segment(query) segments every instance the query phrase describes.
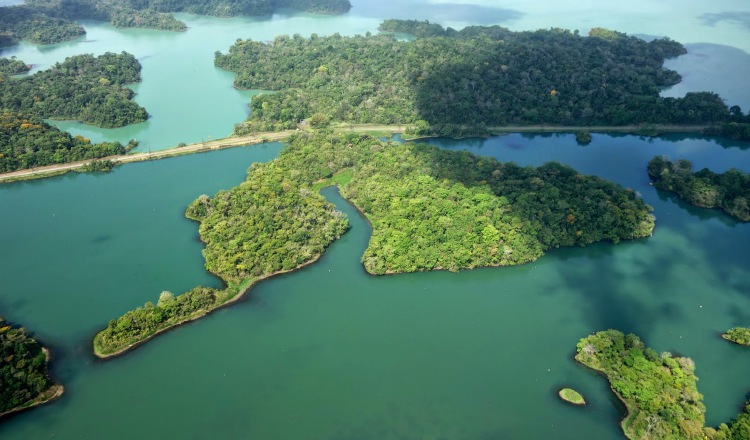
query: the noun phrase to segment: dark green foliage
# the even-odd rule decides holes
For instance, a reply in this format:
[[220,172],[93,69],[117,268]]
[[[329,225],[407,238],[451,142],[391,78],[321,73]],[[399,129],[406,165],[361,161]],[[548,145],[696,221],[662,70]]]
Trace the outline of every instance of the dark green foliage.
[[23,328],[13,328],[0,317],[0,414],[30,403],[53,385],[48,376],[46,356],[40,344],[28,336]]
[[577,143],[582,145],[586,145],[590,143],[592,139],[590,132],[585,130],[583,130],[576,132],[575,135]]
[[18,75],[26,73],[30,70],[30,67],[22,61],[15,58],[15,56],[10,58],[0,58],[0,75],[10,76],[14,75]]
[[27,40],[36,44],[51,44],[73,39],[85,35],[84,29],[78,24],[69,20],[49,15],[46,9],[40,9],[30,5],[0,7],[0,34],[7,37],[0,46],[14,44],[20,40]]
[[5,111],[0,114],[0,172],[7,172],[36,167],[123,154],[136,145],[132,140],[128,146],[124,146],[117,142],[111,143],[91,144],[89,140],[78,135],[73,137],[69,134],[47,124],[40,117]]
[[421,38],[444,36],[450,35],[456,32],[454,29],[450,28],[445,29],[440,25],[436,23],[430,23],[429,20],[422,21],[414,20],[409,20],[387,19],[379,25],[378,30],[385,32],[401,33],[408,34]]
[[697,172],[691,172],[692,164],[686,160],[680,160],[673,162],[662,156],[657,156],[648,163],[648,173],[657,188],[674,192],[683,199],[696,206],[708,208],[721,208],[730,215],[742,221],[750,221],[750,174],[734,169],[721,174],[715,173],[705,168]]
[[202,195],[187,208],[186,216],[200,222],[199,234],[205,245],[206,268],[226,281],[229,287],[221,292],[198,287],[201,298],[194,307],[165,310],[163,305],[178,301],[193,303],[194,291],[172,298],[172,294],[164,294],[157,305],[148,304],[113,321],[95,337],[95,351],[101,355],[113,353],[169,327],[201,315],[235,297],[238,292],[260,278],[296,268],[315,260],[327,246],[343,234],[348,226],[345,217],[313,189],[326,182],[340,184],[342,193],[367,215],[373,227],[373,234],[362,260],[367,271],[376,274],[442,269],[456,270],[484,266],[521,264],[538,258],[551,247],[649,236],[654,225],[648,207],[629,190],[595,177],[584,176],[563,165],[551,163],[538,168],[524,168],[461,152],[449,152],[428,146],[382,142],[365,134],[333,135],[319,132],[296,134],[275,161],[252,165],[245,183],[211,197]]
[[[685,98],[660,98],[660,88],[680,82],[679,74],[661,67],[665,59],[685,52],[679,43],[664,39],[650,42],[609,31],[617,37],[603,38],[600,32],[588,37],[558,29],[514,33],[506,28],[474,26],[458,31],[444,31],[445,36],[420,38],[411,42],[398,41],[391,35],[343,37],[336,34],[324,38],[313,34],[310,38],[279,36],[273,42],[237,41],[226,54],[216,53],[215,65],[237,73],[234,85],[248,89],[274,90],[279,93],[256,95],[251,102],[251,115],[246,123],[238,126],[238,133],[289,128],[316,113],[326,113],[332,120],[350,123],[413,124],[423,119],[433,133],[445,135],[484,132],[490,127],[511,124],[620,125],[651,123],[700,124],[727,120],[731,114],[719,96],[708,92],[686,94]],[[392,20],[384,23],[386,29],[410,30],[422,34],[441,34],[436,26],[422,22]]]
[[124,85],[140,81],[140,64],[133,55],[124,52],[120,54],[106,53],[97,57],[89,54],[73,56],[47,70],[39,72],[27,77],[15,78],[0,75],[0,108],[34,114],[43,118],[72,119],[107,128],[119,127],[147,120],[148,113],[132,100],[135,93]]
[[728,122],[716,127],[712,127],[705,131],[709,134],[740,140],[750,140],[750,123],[746,122],[745,123],[739,122]]
[[732,342],[739,344],[739,345],[750,346],[750,328],[734,327],[722,335],[723,338]]
[[629,439],[649,439],[704,440],[705,407],[702,402],[702,396],[697,390],[694,362],[688,358],[675,357],[668,353],[657,355],[652,349],[648,349],[636,335],[626,335],[616,330],[606,330],[582,339],[577,346],[576,360],[593,369],[600,371],[606,375],[612,388],[627,405],[629,413],[621,425]]
[[112,170],[116,164],[110,160],[93,160],[84,166],[79,169],[80,172],[108,172]]

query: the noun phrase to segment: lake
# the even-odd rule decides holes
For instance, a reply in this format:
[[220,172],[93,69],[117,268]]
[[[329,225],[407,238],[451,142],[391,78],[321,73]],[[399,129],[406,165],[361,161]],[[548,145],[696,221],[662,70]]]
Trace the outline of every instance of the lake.
[[[517,267],[371,277],[364,272],[359,259],[369,237],[368,226],[345,200],[329,189],[323,193],[349,216],[352,228],[316,265],[262,282],[241,302],[162,336],[123,357],[104,362],[91,355],[92,334],[125,311],[156,299],[163,289],[179,293],[199,284],[218,287],[221,281],[204,271],[196,224],[183,217],[184,208],[196,197],[239,184],[251,162],[272,160],[282,147],[276,143],[122,166],[107,174],[77,174],[0,186],[0,311],[8,320],[22,324],[53,350],[53,377],[67,387],[62,399],[2,421],[0,439],[161,438],[356,439],[622,439],[618,424],[623,410],[601,377],[571,360],[579,338],[608,327],[636,333],[658,352],[669,351],[694,358],[711,426],[734,417],[750,392],[750,352],[721,340],[717,334],[735,325],[750,325],[750,228],[717,211],[694,208],[649,185],[644,166],[654,154],[690,159],[697,168],[750,170],[750,143],[680,135],[656,138],[595,134],[587,147],[577,145],[573,135],[512,135],[481,139],[430,141],[446,149],[463,149],[528,166],[556,160],[635,189],[653,209],[658,221],[653,237],[631,242],[554,250],[537,262]],[[128,50],[144,65],[136,99],[154,116],[147,123],[116,130],[102,130],[68,122],[57,125],[96,140],[139,138],[142,151],[225,136],[246,114],[248,93],[231,88],[232,75],[212,67],[213,51],[225,51],[236,38],[271,39],[276,33],[361,33],[374,30],[387,13],[430,14],[427,18],[452,17],[451,25],[491,21],[516,29],[556,26],[584,29],[597,23],[628,32],[655,35],[659,21],[670,37],[700,46],[704,59],[737,59],[729,45],[747,56],[748,29],[736,17],[699,21],[700,14],[748,10],[742,2],[718,1],[703,9],[670,1],[607,15],[598,9],[543,10],[544,2],[508,2],[507,9],[492,8],[492,3],[410,3],[397,11],[359,2],[341,18],[287,13],[263,19],[181,16],[191,28],[186,33],[115,29],[102,23],[86,23],[87,40],[46,47],[16,46],[3,51],[42,68],[75,53]],[[590,403],[585,409],[567,406],[555,394],[562,385],[579,389]],[[735,83],[739,97],[749,89],[732,74],[721,82],[716,75],[706,80],[718,88]],[[700,61],[685,63],[683,76],[698,76]],[[688,37],[677,23],[696,25]],[[674,20],[659,19],[671,6]]]

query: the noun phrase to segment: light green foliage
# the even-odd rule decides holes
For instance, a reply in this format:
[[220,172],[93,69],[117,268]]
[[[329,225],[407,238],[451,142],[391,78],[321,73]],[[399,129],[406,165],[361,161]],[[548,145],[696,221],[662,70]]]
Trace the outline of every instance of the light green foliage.
[[340,36],[279,36],[271,42],[237,41],[226,54],[216,53],[215,65],[237,73],[235,86],[249,89],[275,90],[279,93],[256,95],[251,102],[251,115],[245,123],[237,126],[237,133],[286,129],[317,113],[329,115],[333,122],[395,124],[419,124],[416,134],[434,133],[448,135],[486,132],[488,127],[512,124],[617,125],[652,123],[699,124],[730,119],[730,112],[721,99],[713,93],[689,93],[683,98],[660,98],[660,88],[680,82],[680,75],[662,67],[664,59],[686,52],[680,44],[666,39],[649,42],[617,33],[617,38],[586,37],[558,29],[516,33],[498,26],[471,26],[458,31],[423,22],[390,20],[382,24],[384,29],[415,32],[425,37],[412,41],[397,41],[392,35]]
[[656,156],[649,162],[647,170],[656,187],[662,189],[674,192],[680,197],[694,205],[707,208],[721,208],[730,215],[742,221],[750,221],[750,175],[736,169],[732,169],[722,174],[715,173],[705,168],[697,172],[691,172],[692,164],[686,160],[679,160],[674,162],[662,156]]
[[637,336],[631,334],[627,335],[615,330],[606,330],[584,338],[577,345],[576,361],[605,374],[611,386],[628,408],[628,415],[621,425],[627,437],[634,440],[750,440],[750,405],[729,425],[723,424],[717,429],[705,427],[705,407],[696,386],[695,365],[689,358],[675,357],[668,353],[658,355],[652,348],[647,348]]
[[23,328],[13,328],[0,317],[0,413],[28,404],[53,385],[48,376],[46,357],[40,344],[28,336]]
[[577,391],[570,388],[563,388],[558,393],[561,399],[567,402],[577,405],[584,405],[586,402],[582,395]]
[[746,346],[750,346],[750,328],[740,327],[736,327],[729,330],[721,336],[725,339],[738,344]]
[[21,74],[26,73],[30,70],[29,66],[14,56],[10,58],[0,58],[0,75],[8,76]]

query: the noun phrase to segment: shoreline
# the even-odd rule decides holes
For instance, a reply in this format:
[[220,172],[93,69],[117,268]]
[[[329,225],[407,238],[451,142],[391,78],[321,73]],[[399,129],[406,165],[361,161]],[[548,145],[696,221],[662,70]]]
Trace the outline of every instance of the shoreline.
[[[175,146],[156,151],[125,154],[52,165],[29,169],[18,170],[0,174],[0,184],[56,176],[85,167],[95,160],[102,161],[112,161],[115,165],[159,159],[224,149],[248,146],[271,141],[282,141],[293,134],[308,131],[304,129],[299,131],[295,130],[288,130],[273,132],[260,132],[255,134],[239,136],[231,135],[225,138],[179,146]],[[464,136],[456,139],[495,136],[512,133],[537,133],[541,134],[558,133],[573,133],[581,130],[598,133],[622,133],[636,135],[658,136],[664,133],[689,133],[700,134],[713,125],[638,125],[616,126],[562,126],[531,125],[527,126],[510,126],[488,127],[488,133]],[[330,125],[330,129],[351,132],[375,132],[404,133],[411,125],[407,124],[391,125],[367,124]],[[404,138],[404,140],[411,141],[441,137],[437,135],[428,135]]]
[[[245,287],[240,289],[233,297],[220,304],[215,307],[201,311],[201,312],[172,324],[151,334],[140,340],[132,343],[112,353],[103,354],[98,351],[96,345],[92,341],[93,353],[97,358],[104,360],[120,356],[161,334],[204,317],[214,311],[226,306],[233,304],[241,299],[260,281],[302,269],[318,261],[325,253],[326,249],[323,251],[315,256],[310,260],[293,268],[278,271],[250,279],[249,283]],[[245,280],[237,285],[241,287]]]
[[604,371],[587,364],[578,359],[577,353],[573,359],[579,364],[591,370],[604,377],[607,381],[610,389],[618,399],[626,407],[626,413],[619,424],[625,437],[631,440],[637,440],[626,426],[629,426],[631,420],[635,415],[634,408],[613,388],[609,379]]

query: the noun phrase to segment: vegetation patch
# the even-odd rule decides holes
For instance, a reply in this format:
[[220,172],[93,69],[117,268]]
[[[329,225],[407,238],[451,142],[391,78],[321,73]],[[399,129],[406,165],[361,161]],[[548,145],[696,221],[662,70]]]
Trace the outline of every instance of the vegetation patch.
[[13,327],[0,317],[0,416],[44,403],[62,394],[62,387],[53,383],[48,374],[48,358],[46,350],[36,341],[27,335],[25,329]]
[[576,405],[585,405],[586,403],[584,397],[580,393],[573,389],[569,388],[562,388],[558,393],[559,397],[563,400],[569,403]]
[[735,327],[722,334],[722,337],[727,340],[734,343],[745,346],[750,346],[750,328],[742,327]]
[[186,209],[187,217],[200,222],[199,233],[205,246],[206,269],[222,278],[229,287],[223,290],[199,287],[179,296],[164,293],[156,304],[149,303],[114,320],[94,338],[95,353],[102,356],[120,353],[164,330],[196,318],[234,300],[260,279],[292,270],[315,261],[328,245],[345,233],[349,222],[315,190],[325,185],[338,184],[343,195],[365,214],[373,227],[373,234],[362,261],[371,274],[399,273],[438,269],[455,270],[525,263],[539,258],[547,248],[569,245],[583,245],[602,240],[618,241],[651,235],[654,223],[648,207],[631,191],[598,178],[580,175],[570,168],[553,162],[538,168],[515,166],[461,152],[450,152],[422,144],[415,145],[384,142],[365,134],[341,134],[297,132],[276,160],[251,166],[247,180],[231,190],[221,191],[212,197],[203,194]]
[[133,101],[134,92],[125,85],[140,81],[141,65],[132,54],[124,52],[119,54],[107,53],[96,57],[89,54],[70,57],[48,69],[26,77],[14,78],[0,74],[0,109],[31,114],[44,118],[75,120],[105,128],[114,128],[145,121],[148,116],[147,111]]
[[329,36],[280,36],[271,42],[237,41],[226,54],[216,53],[215,65],[236,73],[235,85],[240,88],[278,91],[254,96],[251,101],[252,112],[247,121],[235,127],[239,134],[294,128],[301,121],[315,116],[316,120],[349,123],[412,124],[408,135],[440,134],[455,137],[470,134],[484,134],[496,127],[518,125],[616,126],[650,124],[703,125],[714,122],[728,122],[735,117],[717,94],[709,93],[689,93],[683,98],[663,98],[658,95],[662,88],[680,82],[680,75],[663,67],[664,60],[685,53],[683,45],[667,39],[659,39],[649,42],[614,31],[595,29],[587,36],[561,29],[516,32],[497,26],[470,26],[458,31],[428,22],[388,20],[380,28],[392,32],[408,32],[422,37],[412,41],[399,41],[391,34],[344,37],[337,34]]
[[[46,123],[40,117],[26,114],[7,111],[0,113],[0,173],[89,159],[97,159],[115,155],[123,155],[138,144],[132,140],[126,147],[118,142],[106,142],[98,144],[92,144],[90,140],[79,135],[73,136]],[[89,170],[103,170],[109,167],[109,161],[97,161],[89,166]]]
[[691,162],[687,160],[672,161],[663,156],[657,156],[649,162],[647,170],[656,187],[665,190],[673,192],[686,201],[696,206],[707,208],[720,208],[733,217],[742,221],[750,221],[750,174],[734,169],[720,174],[715,173],[705,168],[697,172],[691,172],[692,166]]
[[750,405],[746,406],[741,414],[730,424],[721,424],[718,429],[705,427],[705,407],[702,402],[703,396],[697,391],[694,361],[688,358],[674,356],[669,353],[658,353],[644,344],[636,335],[627,335],[615,330],[606,330],[581,339],[577,346],[576,360],[586,366],[604,374],[609,381],[611,388],[625,405],[629,413],[620,424],[628,439],[673,440],[744,440],[750,438]]

